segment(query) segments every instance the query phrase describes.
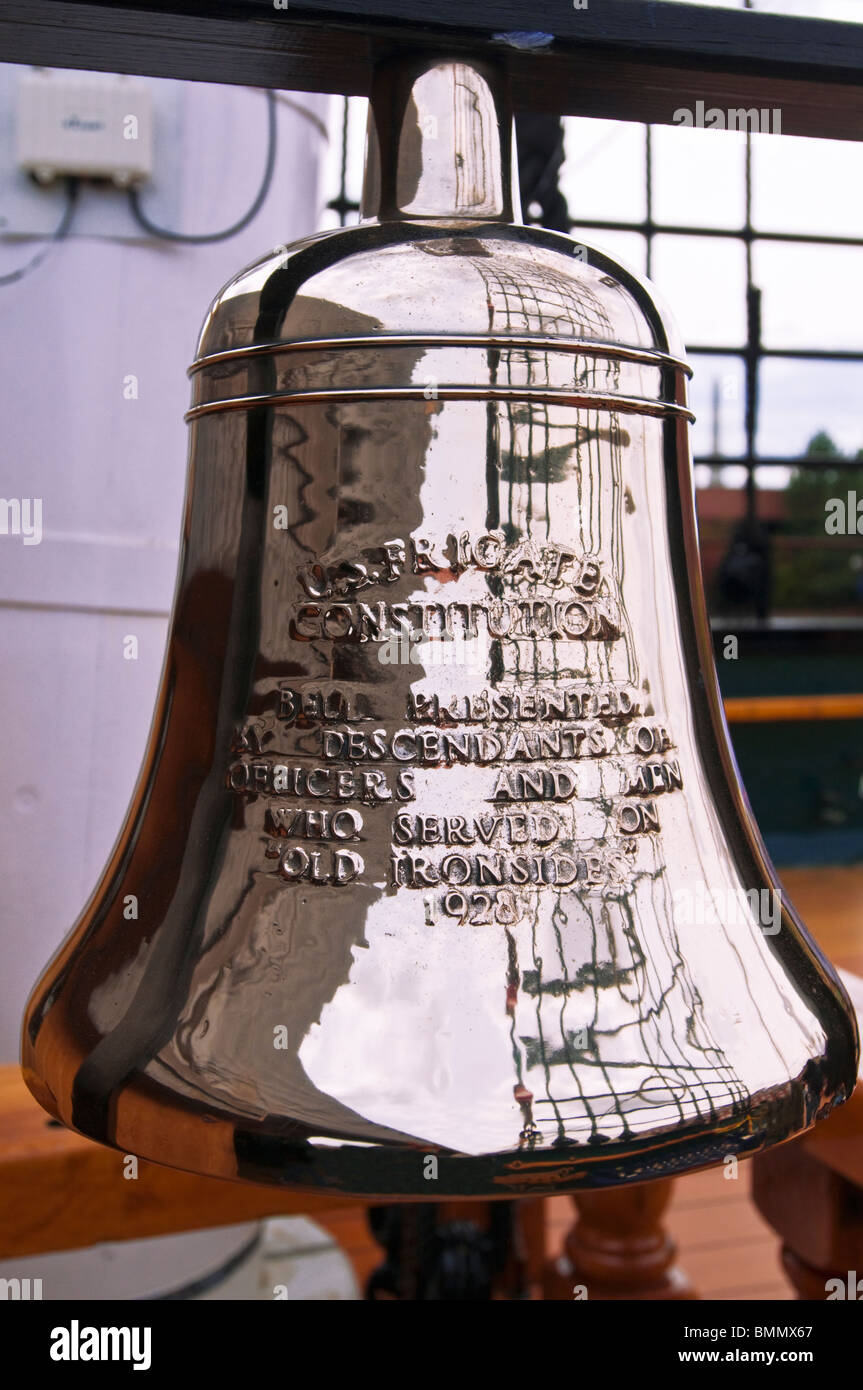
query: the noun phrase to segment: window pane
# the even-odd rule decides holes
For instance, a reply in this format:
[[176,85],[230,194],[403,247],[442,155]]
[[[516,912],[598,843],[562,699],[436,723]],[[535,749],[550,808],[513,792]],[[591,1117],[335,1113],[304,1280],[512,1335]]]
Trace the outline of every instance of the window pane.
[[583,241],[587,246],[596,248],[606,253],[640,276],[646,275],[646,239],[641,233],[589,228],[580,229],[576,226],[572,230],[571,235],[577,241]]
[[690,405],[697,418],[692,428],[692,445],[694,458],[719,454],[732,458],[743,456],[745,452],[744,403],[745,399],[745,377],[743,360],[733,357],[719,357],[696,354],[689,358],[694,373],[689,385]]
[[[349,200],[359,202],[362,189],[365,137],[369,101],[362,97],[352,97],[348,99],[347,154],[345,173],[346,195]],[[321,171],[320,186],[324,203],[337,198],[340,191],[343,137],[344,99],[340,96],[332,96],[327,120],[329,136]],[[319,223],[321,230],[340,226],[338,212],[323,207]],[[348,212],[347,223],[352,224],[358,220],[358,213]]]
[[762,336],[765,346],[776,348],[784,347],[863,350],[863,248],[805,246],[782,243],[758,243],[753,249],[753,278],[762,291]]
[[652,277],[666,298],[687,344],[734,346],[743,345],[746,337],[745,292],[745,251],[742,243],[729,239],[662,235],[655,238]]
[[642,222],[646,215],[645,177],[645,127],[641,124],[586,118],[564,118],[565,159],[560,175],[560,186],[567,200],[570,214],[574,221],[582,217],[615,221]]
[[669,126],[652,127],[653,189],[653,215],[656,222],[676,225],[741,228],[745,219],[745,177],[744,166],[745,136],[736,132]]
[[[782,520],[776,531],[773,548],[774,603],[776,610],[806,608],[860,613],[863,602],[863,538],[854,528],[857,495],[863,495],[863,466],[854,469],[796,468],[782,497]],[[850,520],[851,524],[834,533],[826,529],[828,517],[835,523],[837,508],[843,508],[842,521]],[[849,510],[849,491],[853,496]]]
[[763,467],[756,467],[753,471],[755,485],[759,492],[783,490],[787,487],[792,474],[790,469],[778,466],[767,466]]
[[[860,22],[861,18],[860,0],[749,0],[748,8],[767,13],[850,22]],[[668,4],[692,4],[720,8],[738,9],[748,7],[743,4],[743,0],[663,0]]]
[[[791,16],[813,18],[849,22],[859,22],[861,18],[860,7],[860,0],[752,0],[751,9]],[[696,3],[716,3],[716,0],[695,0]]]
[[753,226],[762,231],[800,232],[826,235],[861,236],[863,220],[863,145],[850,140],[834,141],[791,136],[759,135],[753,138]]
[[798,457],[805,452],[810,441],[819,432],[826,431],[841,452],[853,457],[863,445],[863,364],[788,361],[780,359],[767,359],[760,366],[759,426],[757,436],[757,453],[767,456]]

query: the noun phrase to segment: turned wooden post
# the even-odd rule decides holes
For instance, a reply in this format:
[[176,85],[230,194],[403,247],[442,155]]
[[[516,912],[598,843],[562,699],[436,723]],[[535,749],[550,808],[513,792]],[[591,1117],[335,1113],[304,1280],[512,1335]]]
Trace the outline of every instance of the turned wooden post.
[[677,1300],[697,1297],[689,1280],[675,1264],[676,1248],[661,1222],[671,1197],[673,1180],[665,1179],[642,1184],[585,1192],[572,1196],[579,1215],[565,1242],[564,1253],[547,1265],[544,1282],[545,1299],[559,1300],[581,1298],[597,1300]]
[[[858,1083],[849,1099],[799,1138],[753,1157],[753,1199],[762,1216],[783,1240],[781,1263],[799,1298],[807,1300],[840,1300],[863,1301],[863,1062]],[[855,1007],[860,1031],[863,1036],[863,957],[854,957],[855,975],[843,970],[843,979]],[[853,920],[851,901],[842,905],[849,922]]]
[[[783,1240],[781,1259],[786,1273],[800,1300],[848,1299],[859,1302],[863,1297],[863,1181],[854,1181],[830,1165],[831,1116],[822,1126],[828,1131],[822,1142],[818,1126],[812,1134],[756,1157],[753,1163],[753,1197],[758,1210]],[[863,1124],[854,1145],[838,1146],[840,1159],[847,1157],[846,1168],[856,1161],[863,1180]],[[849,1118],[860,1124],[863,1113],[863,1089],[859,1088],[846,1108],[846,1130],[850,1133]]]

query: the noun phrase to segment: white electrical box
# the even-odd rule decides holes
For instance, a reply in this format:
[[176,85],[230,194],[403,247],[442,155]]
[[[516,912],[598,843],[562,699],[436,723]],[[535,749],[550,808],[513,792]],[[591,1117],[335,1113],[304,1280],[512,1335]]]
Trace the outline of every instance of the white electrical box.
[[123,75],[75,72],[65,69],[31,69],[20,74],[16,125],[18,166],[45,183],[66,175],[108,179],[121,187],[146,180],[152,172],[153,144],[151,89],[146,81]]

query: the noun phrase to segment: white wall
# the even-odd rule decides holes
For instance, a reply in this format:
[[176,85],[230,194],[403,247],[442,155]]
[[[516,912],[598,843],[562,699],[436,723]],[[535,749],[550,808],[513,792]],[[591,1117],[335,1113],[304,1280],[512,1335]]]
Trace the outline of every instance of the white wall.
[[[207,305],[224,282],[259,254],[314,230],[319,223],[318,173],[325,140],[317,124],[285,103],[278,104],[279,158],[271,194],[257,219],[238,237],[206,247],[152,242],[136,229],[122,193],[83,187],[73,232],[30,276],[0,288],[0,497],[43,499],[42,544],[25,546],[20,537],[0,534],[0,964],[0,1061],[16,1060],[21,1016],[29,988],[83,908],[120,829],[142,757],[156,695],[176,568],[186,463],[187,368]],[[154,220],[185,231],[210,231],[233,223],[252,201],[264,168],[266,108],[264,94],[241,88],[154,81],[157,129],[155,177],[141,198]],[[0,212],[31,196],[9,161],[14,69],[0,67]],[[0,235],[0,277],[30,259],[41,243]],[[290,100],[325,121],[329,99],[300,94]],[[139,659],[124,660],[123,638],[138,636]],[[124,378],[138,377],[138,400],[124,399]]]

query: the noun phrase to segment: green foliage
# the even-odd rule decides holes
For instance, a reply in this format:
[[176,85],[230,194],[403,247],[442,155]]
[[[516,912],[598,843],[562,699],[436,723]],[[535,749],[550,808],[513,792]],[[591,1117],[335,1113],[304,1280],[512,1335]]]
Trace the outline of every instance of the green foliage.
[[[786,519],[781,532],[789,537],[812,538],[812,548],[785,548],[779,536],[774,551],[772,605],[774,610],[829,610],[855,608],[861,606],[861,576],[863,572],[863,536],[838,536],[828,534],[825,527],[828,501],[838,498],[846,500],[849,492],[856,492],[857,498],[863,500],[863,449],[854,457],[861,461],[861,468],[831,468],[827,462],[811,467],[800,466],[794,469],[785,494]],[[821,431],[811,439],[803,459],[818,460],[841,459],[843,455],[826,432]]]

